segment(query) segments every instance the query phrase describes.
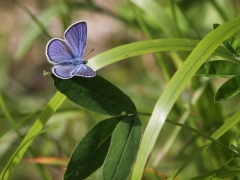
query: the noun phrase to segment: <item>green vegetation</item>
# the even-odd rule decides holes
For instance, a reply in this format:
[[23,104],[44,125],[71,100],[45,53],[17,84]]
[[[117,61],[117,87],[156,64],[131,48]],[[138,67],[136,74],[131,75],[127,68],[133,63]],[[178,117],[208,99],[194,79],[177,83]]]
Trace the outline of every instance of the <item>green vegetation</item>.
[[[76,1],[71,0],[43,1],[28,1],[15,0],[0,2],[0,17],[1,21],[0,32],[0,118],[0,179],[37,179],[63,179],[67,180],[82,179],[130,179],[134,180],[147,179],[151,180],[168,179],[239,179],[240,175],[239,161],[240,153],[239,127],[240,115],[239,105],[240,79],[240,44],[238,31],[240,30],[240,4],[236,1],[205,0],[201,1],[185,0],[159,0],[94,1],[90,0]],[[49,75],[51,67],[45,55],[46,44],[52,38],[61,38],[66,28],[71,24],[85,19],[88,26],[88,35],[85,58],[90,66],[97,70],[97,76],[92,78],[75,77],[65,80]],[[95,50],[87,55],[93,48]]]

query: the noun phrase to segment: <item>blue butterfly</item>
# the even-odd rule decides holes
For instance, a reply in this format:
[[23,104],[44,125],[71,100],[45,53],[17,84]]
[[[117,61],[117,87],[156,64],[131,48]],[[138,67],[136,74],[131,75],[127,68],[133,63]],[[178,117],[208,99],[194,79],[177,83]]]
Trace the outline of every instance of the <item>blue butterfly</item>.
[[85,21],[81,21],[76,23],[75,23],[68,27],[64,34],[64,40],[57,38],[55,38],[49,41],[46,47],[46,55],[49,63],[53,64],[52,71],[54,75],[60,78],[64,79],[68,79],[74,76],[91,77],[95,77],[96,73],[94,69],[86,65],[87,61],[83,59],[85,50],[87,35],[87,25]]

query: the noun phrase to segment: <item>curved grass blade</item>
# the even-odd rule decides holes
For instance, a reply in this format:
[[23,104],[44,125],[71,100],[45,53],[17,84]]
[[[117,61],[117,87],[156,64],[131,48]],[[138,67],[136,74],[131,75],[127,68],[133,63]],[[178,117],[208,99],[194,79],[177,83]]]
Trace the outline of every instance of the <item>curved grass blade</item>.
[[115,116],[120,115],[124,112],[128,114],[134,113],[136,112],[136,108],[133,102],[128,96],[115,86],[100,76],[96,76],[91,78],[79,77],[77,76],[70,79],[65,80],[58,78],[52,74],[52,79],[53,77],[55,87],[62,93],[66,95],[68,99],[81,106],[89,110],[102,114]]
[[118,123],[112,135],[111,145],[110,146],[103,168],[103,172],[102,174],[104,179],[109,180],[126,180],[131,170],[137,154],[140,141],[142,133],[142,126],[139,118],[137,115],[133,115],[127,117]]
[[240,30],[240,16],[224,24],[209,34],[201,41],[174,75],[160,97],[156,104],[149,122],[147,126],[144,134],[135,166],[132,175],[132,179],[136,180],[140,180],[142,177],[145,165],[150,154],[155,144],[157,138],[166,119],[166,118],[177,99],[187,84],[207,58],[208,58],[221,43],[231,35],[235,33],[238,30]]
[[0,179],[4,179],[2,180],[8,179],[9,176],[24,154],[36,136],[42,129],[49,119],[58,108],[64,101],[67,98],[59,92],[58,91],[46,106],[44,110],[40,116],[36,121],[22,141],[14,153],[11,158],[13,160],[8,161],[7,165],[5,166],[3,170],[0,174]]
[[[149,40],[154,39],[152,36],[153,31],[151,33],[146,25],[146,19],[143,18],[143,16],[141,16],[142,12],[139,8],[135,7],[135,5],[128,0],[128,4],[132,11],[133,11],[137,21],[141,29],[146,35]],[[158,62],[158,64],[161,68],[163,75],[165,79],[165,80],[169,81],[171,77],[170,71],[168,66],[167,65],[168,62],[164,61],[164,59],[162,57],[161,53],[157,52],[159,53],[154,53],[154,57],[156,58],[156,62]]]
[[[132,43],[114,48],[110,50],[100,54],[88,60],[88,64],[92,67],[97,70],[108,65],[127,58],[135,56],[153,52],[164,51],[191,51],[197,46],[200,41],[199,40],[187,39],[173,38],[170,38],[166,39],[160,39],[143,41]],[[223,47],[219,47],[215,50],[214,55],[220,56],[227,59],[232,59],[232,55]]]
[[86,178],[99,168],[103,163],[108,151],[110,145],[112,134],[116,126],[119,122],[121,120],[127,117],[125,116],[119,116],[121,117],[107,119],[102,121],[98,123],[92,128],[91,128],[85,136],[78,144],[75,148],[71,156],[70,161],[67,166],[64,176],[64,180],[75,180],[84,179]]
[[217,91],[214,98],[215,102],[219,102],[223,101],[228,100],[234,97],[240,93],[240,75],[239,75],[237,76],[236,76],[230,79],[223,84]]
[[196,73],[195,76],[207,77],[220,78],[231,78],[235,76],[240,74],[240,63],[237,61],[219,60],[215,60],[213,61],[209,61],[203,64],[200,68]]

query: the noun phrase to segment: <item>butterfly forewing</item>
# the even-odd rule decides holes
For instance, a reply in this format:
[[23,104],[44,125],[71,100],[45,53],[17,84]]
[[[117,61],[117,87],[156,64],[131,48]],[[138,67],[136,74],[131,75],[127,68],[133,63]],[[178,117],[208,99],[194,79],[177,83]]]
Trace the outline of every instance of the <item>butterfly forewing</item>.
[[72,25],[66,30],[65,35],[65,39],[67,42],[69,46],[73,53],[74,57],[74,58],[78,58],[82,59],[84,55],[86,43],[87,35],[87,26],[85,21],[80,21],[82,22],[78,22]]
[[55,38],[48,42],[46,49],[46,55],[50,63],[56,63],[67,60],[71,60],[75,57],[74,56],[71,50],[66,42],[60,39]]

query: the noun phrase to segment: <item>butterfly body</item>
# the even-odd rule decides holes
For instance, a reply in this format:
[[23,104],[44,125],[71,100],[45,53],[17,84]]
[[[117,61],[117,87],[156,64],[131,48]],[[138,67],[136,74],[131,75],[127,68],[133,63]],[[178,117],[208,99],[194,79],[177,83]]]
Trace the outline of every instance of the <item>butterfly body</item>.
[[72,61],[73,65],[87,64],[87,61],[79,59],[75,59]]
[[61,61],[55,64],[54,66],[63,66],[74,65],[77,66],[75,65],[87,64],[87,61],[83,60],[75,59],[71,60],[67,60]]
[[64,36],[64,40],[56,38],[53,39],[49,41],[46,47],[46,55],[50,63],[53,64],[52,71],[54,75],[60,78],[64,79],[68,79],[74,76],[91,77],[95,77],[96,73],[94,69],[86,65],[87,61],[83,59],[84,54],[85,50],[87,35],[87,26],[85,21],[81,21],[74,24],[73,24],[65,31]]

